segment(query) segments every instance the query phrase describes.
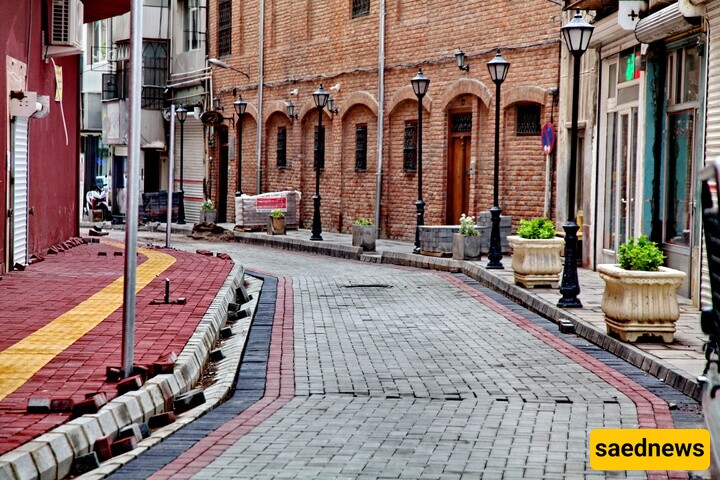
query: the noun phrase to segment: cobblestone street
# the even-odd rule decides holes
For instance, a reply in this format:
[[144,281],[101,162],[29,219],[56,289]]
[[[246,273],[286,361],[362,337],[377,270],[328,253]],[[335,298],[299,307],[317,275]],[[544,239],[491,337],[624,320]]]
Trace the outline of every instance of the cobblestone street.
[[[132,475],[160,478],[509,478],[689,478],[685,472],[603,472],[590,469],[588,457],[588,434],[594,428],[681,427],[701,426],[696,402],[574,335],[560,335],[555,325],[515,305],[462,275],[378,265],[234,244],[207,244],[180,240],[176,248],[207,248],[227,252],[248,270],[280,278],[292,300],[292,318],[284,318],[283,332],[292,327],[294,359],[274,338],[269,357],[280,355],[294,365],[294,394],[263,398],[265,413],[249,424],[246,411],[243,434],[232,433],[232,421],[225,423],[228,435],[189,450],[188,441],[171,437],[160,446],[170,449],[174,442],[184,442],[178,454],[153,456],[153,449],[119,471],[114,478],[128,478]],[[268,386],[276,374],[268,371]],[[668,402],[679,406],[671,412]],[[243,388],[241,372],[238,388]],[[289,369],[276,375],[289,375]]]

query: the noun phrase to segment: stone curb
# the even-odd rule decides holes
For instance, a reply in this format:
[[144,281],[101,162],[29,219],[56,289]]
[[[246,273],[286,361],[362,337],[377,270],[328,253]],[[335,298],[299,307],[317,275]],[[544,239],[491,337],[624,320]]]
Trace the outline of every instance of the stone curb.
[[[134,423],[145,422],[153,415],[165,411],[176,395],[192,389],[200,377],[205,362],[219,337],[220,329],[225,323],[229,303],[235,301],[235,289],[240,286],[244,278],[244,268],[236,263],[192,335],[178,357],[173,374],[159,375],[150,379],[138,390],[116,397],[102,408],[97,414],[85,415],[69,421],[0,457],[0,479],[20,480],[65,478],[70,472],[75,457],[91,452],[95,441],[108,435],[116,435],[122,427]],[[205,404],[179,415],[175,423],[157,430],[152,436],[140,442],[137,449],[104,462],[100,467],[78,478],[103,478],[110,473],[171,433],[211,409],[227,395],[234,379],[234,375],[225,375],[214,389],[208,388]],[[242,343],[238,352],[224,361],[239,363],[249,324],[249,316],[246,322],[237,321],[232,331],[245,332],[245,336],[237,335],[236,341]],[[257,299],[251,300],[253,311]]]
[[360,260],[363,253],[362,247],[358,247],[306,240],[280,235],[273,236],[262,233],[235,232],[235,238],[237,242],[242,243],[261,246],[268,246],[282,249],[316,254],[340,258],[355,260]]
[[[479,262],[460,261],[446,258],[425,256],[408,253],[381,251],[380,263],[390,264],[443,271],[459,271],[478,281],[485,286],[505,296],[531,311],[557,323],[561,320],[568,320],[574,324],[576,334],[644,371],[658,378],[677,390],[698,401],[701,401],[702,387],[695,378],[682,371],[674,370],[672,365],[633,346],[611,337],[568,310],[564,310],[532,294],[524,288],[505,282],[502,278],[481,266]],[[296,239],[284,239],[260,234],[236,233],[236,240],[240,242],[289,249],[294,245],[302,245],[304,251],[357,260],[361,260],[362,252],[356,257],[347,253],[356,248],[343,245],[324,244]],[[324,252],[331,249],[330,255]]]

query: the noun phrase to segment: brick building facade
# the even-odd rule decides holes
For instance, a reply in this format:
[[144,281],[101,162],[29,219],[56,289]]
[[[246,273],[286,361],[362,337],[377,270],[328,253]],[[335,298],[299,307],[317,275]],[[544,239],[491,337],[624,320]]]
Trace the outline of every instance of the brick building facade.
[[[492,207],[495,87],[485,66],[499,47],[511,66],[501,95],[501,128],[500,207],[515,221],[554,211],[545,205],[546,159],[541,147],[540,127],[558,116],[551,91],[558,91],[561,7],[551,2],[431,2],[424,0],[349,0],[328,2],[276,0],[219,0],[208,5],[208,54],[250,75],[250,80],[233,69],[214,69],[212,94],[220,97],[223,105],[231,108],[234,90],[250,103],[243,120],[242,163],[243,192],[250,194],[292,188],[302,191],[301,223],[308,228],[312,220],[314,185],[313,155],[318,116],[311,94],[322,83],[335,100],[336,115],[324,110],[325,164],[321,176],[323,230],[348,232],[356,217],[376,217],[377,183],[380,178],[380,235],[389,238],[413,238],[416,219],[417,175],[412,157],[416,142],[417,100],[409,83],[420,67],[432,83],[423,103],[423,196],[427,205],[425,221],[427,225],[456,224],[460,213],[475,215]],[[210,149],[211,186],[219,183],[220,148]],[[458,47],[464,50],[470,71],[459,70],[453,53]],[[228,161],[228,185],[236,185],[237,160]],[[228,193],[228,218],[234,218],[234,187]],[[289,118],[286,105],[291,101],[296,105],[297,119]],[[381,154],[376,145],[382,136]],[[258,136],[258,115],[262,129]]]

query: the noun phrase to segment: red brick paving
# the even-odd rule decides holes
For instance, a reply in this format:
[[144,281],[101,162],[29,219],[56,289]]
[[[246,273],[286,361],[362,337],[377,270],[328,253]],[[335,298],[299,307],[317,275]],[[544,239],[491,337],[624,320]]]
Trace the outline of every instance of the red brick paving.
[[[0,282],[0,328],[4,333],[0,341],[0,351],[5,349],[74,307],[123,275],[124,256],[114,256],[115,247],[102,244],[88,244],[54,255],[48,255],[45,261],[28,267],[25,271],[5,274]],[[103,391],[112,399],[116,393],[116,385],[104,383],[106,366],[119,366],[122,334],[122,309],[118,309],[105,320],[36,373],[25,385],[0,402],[0,455],[69,420],[69,414],[25,414],[27,399],[34,396],[82,400],[86,392]],[[233,263],[226,260],[173,250],[162,250],[176,258],[175,263],[138,293],[136,303],[135,364],[149,364],[163,358],[173,351],[180,353],[231,270]],[[171,298],[186,297],[187,305],[150,305],[150,300],[163,298],[165,277],[171,278]],[[108,256],[97,256],[100,251],[108,252]],[[138,264],[147,259],[140,254]]]
[[169,464],[151,476],[149,480],[187,480],[211,463],[246,434],[259,425],[290,401],[294,396],[294,341],[293,332],[294,318],[293,295],[290,277],[278,277],[278,300],[276,305],[268,363],[265,392],[263,397],[236,417],[202,439]]
[[[639,428],[675,428],[667,402],[652,393],[623,374],[615,370],[588,354],[575,347],[497,302],[488,296],[449,274],[440,274],[490,309],[503,316],[538,339],[596,375],[625,395],[636,405]],[[688,479],[687,472],[674,471],[647,471],[648,479]]]

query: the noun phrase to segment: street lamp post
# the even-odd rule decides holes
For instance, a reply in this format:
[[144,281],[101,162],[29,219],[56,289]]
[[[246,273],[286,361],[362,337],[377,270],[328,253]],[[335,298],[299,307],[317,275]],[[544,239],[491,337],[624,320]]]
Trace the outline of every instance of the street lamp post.
[[493,206],[490,210],[491,216],[491,231],[488,258],[489,262],[486,267],[488,269],[504,269],[502,262],[502,253],[500,233],[501,209],[499,206],[498,194],[499,186],[499,140],[500,118],[500,103],[501,85],[504,81],[510,66],[510,63],[506,61],[498,50],[495,56],[487,65],[492,80],[495,84],[496,88],[495,103],[495,134],[494,157],[494,176],[493,199]]
[[237,186],[235,196],[238,197],[243,194],[242,189],[242,125],[243,117],[247,107],[247,103],[240,94],[233,104],[236,112],[239,118],[237,125],[238,150],[237,169]]
[[187,111],[184,106],[181,105],[176,111],[177,118],[180,123],[180,188],[178,193],[179,197],[179,203],[177,224],[185,224],[184,195],[183,172],[184,131],[184,123],[187,117]]
[[313,92],[313,99],[318,111],[318,122],[317,145],[314,156],[316,181],[315,184],[315,194],[313,198],[314,208],[313,216],[312,233],[310,240],[315,241],[322,241],[323,239],[321,235],[322,231],[320,209],[321,199],[319,191],[320,189],[320,171],[321,165],[324,161],[324,135],[322,129],[322,112],[327,102],[329,96],[328,92],[324,90],[322,84],[317,91]]
[[417,216],[415,238],[415,247],[412,253],[421,254],[420,241],[420,228],[424,223],[424,216],[425,204],[422,193],[422,114],[423,110],[422,101],[429,87],[430,79],[425,76],[420,68],[418,73],[411,81],[414,92],[418,99],[418,114],[417,137],[417,164],[418,186],[418,198],[415,203],[417,210]]
[[560,291],[562,297],[558,302],[558,306],[562,308],[582,308],[582,304],[578,296],[580,289],[577,272],[577,232],[580,226],[576,223],[575,210],[577,150],[578,128],[579,91],[581,58],[588,47],[594,28],[582,18],[578,9],[572,21],[561,28],[565,42],[574,59],[571,130],[569,167],[568,172],[568,220],[563,226],[565,233],[565,252],[564,267]]

